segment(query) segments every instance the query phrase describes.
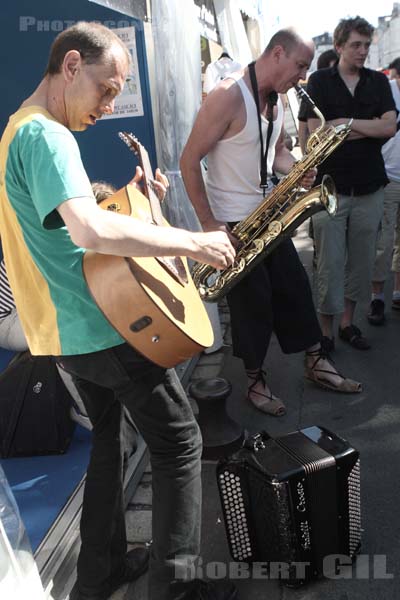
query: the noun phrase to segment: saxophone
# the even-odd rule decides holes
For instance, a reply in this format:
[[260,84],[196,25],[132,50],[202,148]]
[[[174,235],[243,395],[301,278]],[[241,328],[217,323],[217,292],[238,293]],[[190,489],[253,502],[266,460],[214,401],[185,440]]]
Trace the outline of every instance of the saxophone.
[[337,199],[335,185],[329,174],[324,176],[320,185],[306,191],[301,186],[301,181],[307,171],[318,166],[346,139],[350,132],[352,119],[346,124],[325,128],[325,118],[305,90],[298,86],[294,86],[300,99],[304,98],[322,123],[309,137],[307,143],[307,151],[303,158],[294,164],[288,175],[281,179],[274,189],[254,211],[245,219],[236,224],[231,232],[238,240],[235,262],[232,266],[220,271],[208,265],[196,264],[192,271],[192,278],[203,300],[213,302],[217,301],[223,296],[246,275],[281,242],[292,234],[297,227],[310,216],[324,209],[332,216],[337,212]]

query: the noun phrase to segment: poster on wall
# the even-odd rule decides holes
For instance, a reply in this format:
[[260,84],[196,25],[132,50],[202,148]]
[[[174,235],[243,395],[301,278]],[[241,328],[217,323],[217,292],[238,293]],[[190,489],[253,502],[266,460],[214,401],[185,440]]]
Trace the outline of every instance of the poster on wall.
[[134,27],[125,27],[113,30],[120,38],[124,42],[128,49],[131,56],[131,67],[124,87],[122,92],[115,100],[115,105],[113,114],[109,115],[103,115],[103,119],[110,119],[132,117],[138,117],[144,115],[141,89],[137,55],[135,29]]

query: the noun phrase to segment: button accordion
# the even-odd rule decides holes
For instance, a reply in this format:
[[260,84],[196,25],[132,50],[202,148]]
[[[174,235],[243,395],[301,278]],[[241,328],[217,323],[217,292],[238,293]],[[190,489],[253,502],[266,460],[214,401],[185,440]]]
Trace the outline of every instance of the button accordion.
[[353,559],[359,550],[361,541],[360,472],[359,452],[350,446],[348,442],[322,427],[314,426],[273,439],[264,431],[246,440],[243,448],[232,456],[219,462],[217,468],[217,478],[230,551],[234,560],[249,563],[282,563],[287,566],[287,570],[281,570],[280,574],[287,585],[297,586],[326,573],[326,565],[332,566],[332,556],[341,555]]

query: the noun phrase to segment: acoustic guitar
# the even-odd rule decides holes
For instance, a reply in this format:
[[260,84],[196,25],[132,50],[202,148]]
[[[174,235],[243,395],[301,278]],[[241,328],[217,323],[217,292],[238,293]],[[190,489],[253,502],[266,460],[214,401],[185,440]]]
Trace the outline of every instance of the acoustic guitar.
[[[205,309],[190,275],[185,257],[121,257],[96,253],[90,250],[85,253],[83,261],[83,271],[89,289],[97,305],[111,324],[128,343],[151,361],[163,367],[170,368],[184,361],[213,343],[213,331]],[[132,134],[120,132],[119,136],[137,156],[143,171],[143,193],[130,183],[99,204],[103,209],[114,211],[162,227],[169,226],[163,216],[158,198],[152,186],[153,175],[147,151]]]

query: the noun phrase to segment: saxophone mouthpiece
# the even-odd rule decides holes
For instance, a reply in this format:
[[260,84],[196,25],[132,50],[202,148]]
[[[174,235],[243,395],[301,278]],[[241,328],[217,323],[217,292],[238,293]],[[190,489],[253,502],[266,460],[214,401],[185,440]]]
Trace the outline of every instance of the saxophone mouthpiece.
[[294,87],[297,93],[299,100],[300,100],[304,99],[313,109],[315,108],[315,104],[311,97],[309,95],[304,88],[297,84]]
[[315,115],[319,118],[321,122],[321,126],[315,131],[322,131],[325,125],[325,119],[323,115],[307,92],[302,87],[297,84],[294,87],[298,95],[299,100],[303,99],[309,104],[313,111]]

